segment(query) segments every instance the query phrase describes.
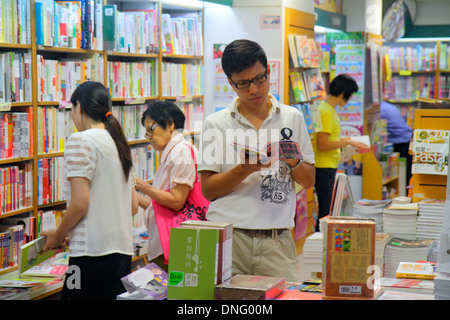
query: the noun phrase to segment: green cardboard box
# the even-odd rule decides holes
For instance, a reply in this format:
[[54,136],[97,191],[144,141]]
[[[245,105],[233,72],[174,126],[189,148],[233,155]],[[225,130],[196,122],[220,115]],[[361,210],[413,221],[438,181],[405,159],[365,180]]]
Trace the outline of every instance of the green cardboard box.
[[219,248],[219,230],[215,229],[189,228],[180,227],[171,230],[170,239],[167,299],[200,300],[214,300],[214,290],[217,283],[217,271]]

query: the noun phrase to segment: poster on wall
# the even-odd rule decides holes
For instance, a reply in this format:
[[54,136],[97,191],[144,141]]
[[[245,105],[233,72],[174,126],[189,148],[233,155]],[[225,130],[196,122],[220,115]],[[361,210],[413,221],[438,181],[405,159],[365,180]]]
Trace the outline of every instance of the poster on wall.
[[268,60],[268,64],[270,68],[270,93],[278,100],[279,100],[280,92],[280,79],[281,75],[280,71],[281,61],[279,60]]
[[327,11],[335,13],[341,13],[341,0],[314,0],[314,7]]
[[358,85],[358,91],[353,94],[351,98],[345,106],[337,106],[336,110],[341,122],[341,126],[350,126],[356,128],[356,135],[363,135],[364,111],[364,72],[365,50],[365,45],[349,43],[350,44],[337,44],[335,54],[335,69],[336,75],[342,74],[346,74],[352,77]]
[[280,29],[281,27],[281,20],[280,15],[260,15],[260,28],[263,29]]

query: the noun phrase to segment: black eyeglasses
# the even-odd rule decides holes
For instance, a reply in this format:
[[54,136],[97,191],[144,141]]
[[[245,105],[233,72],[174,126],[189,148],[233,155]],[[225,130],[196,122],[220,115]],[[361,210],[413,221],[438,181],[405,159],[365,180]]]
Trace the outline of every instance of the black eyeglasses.
[[155,121],[150,128],[146,130],[145,137],[149,137],[147,136],[154,133],[153,132],[155,129],[159,124]]
[[263,75],[261,75],[256,77],[251,80],[239,80],[241,81],[233,82],[230,78],[230,80],[237,89],[243,89],[249,87],[251,84],[252,82],[254,85],[258,85],[261,84],[267,80],[268,76],[267,72]]

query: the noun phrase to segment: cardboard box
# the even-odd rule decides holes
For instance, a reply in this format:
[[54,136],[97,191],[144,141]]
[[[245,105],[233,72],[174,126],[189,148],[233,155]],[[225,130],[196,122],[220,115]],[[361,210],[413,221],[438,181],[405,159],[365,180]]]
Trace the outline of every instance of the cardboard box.
[[227,282],[217,285],[215,289],[215,300],[272,300],[279,296],[285,289],[285,278],[281,277],[275,277],[251,275],[235,275]]
[[205,300],[214,300],[214,288],[217,283],[217,266],[219,247],[219,230],[215,229],[189,228],[180,227],[171,229],[170,239],[167,299],[174,299]]
[[217,284],[220,284],[230,279],[232,275],[232,240],[233,228],[232,223],[206,221],[188,220],[181,223],[181,227],[191,227],[219,229],[219,246],[218,263]]
[[373,286],[367,283],[372,273],[368,267],[375,265],[375,245],[376,223],[371,220],[365,219],[354,219],[335,217],[330,217],[322,220],[324,239],[324,257],[322,290],[324,297],[359,298],[373,298],[374,293]]

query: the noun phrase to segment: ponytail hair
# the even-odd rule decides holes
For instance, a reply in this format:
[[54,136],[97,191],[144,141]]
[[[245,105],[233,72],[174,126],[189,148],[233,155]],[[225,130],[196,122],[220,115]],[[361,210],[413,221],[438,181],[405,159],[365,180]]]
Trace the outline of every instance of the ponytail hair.
[[88,81],[78,86],[73,93],[70,100],[73,105],[79,102],[82,112],[90,117],[95,121],[105,123],[106,128],[111,136],[116,145],[119,157],[121,162],[125,177],[127,181],[132,167],[131,150],[129,145],[126,139],[121,126],[117,119],[111,113],[112,104],[109,92],[100,82]]

